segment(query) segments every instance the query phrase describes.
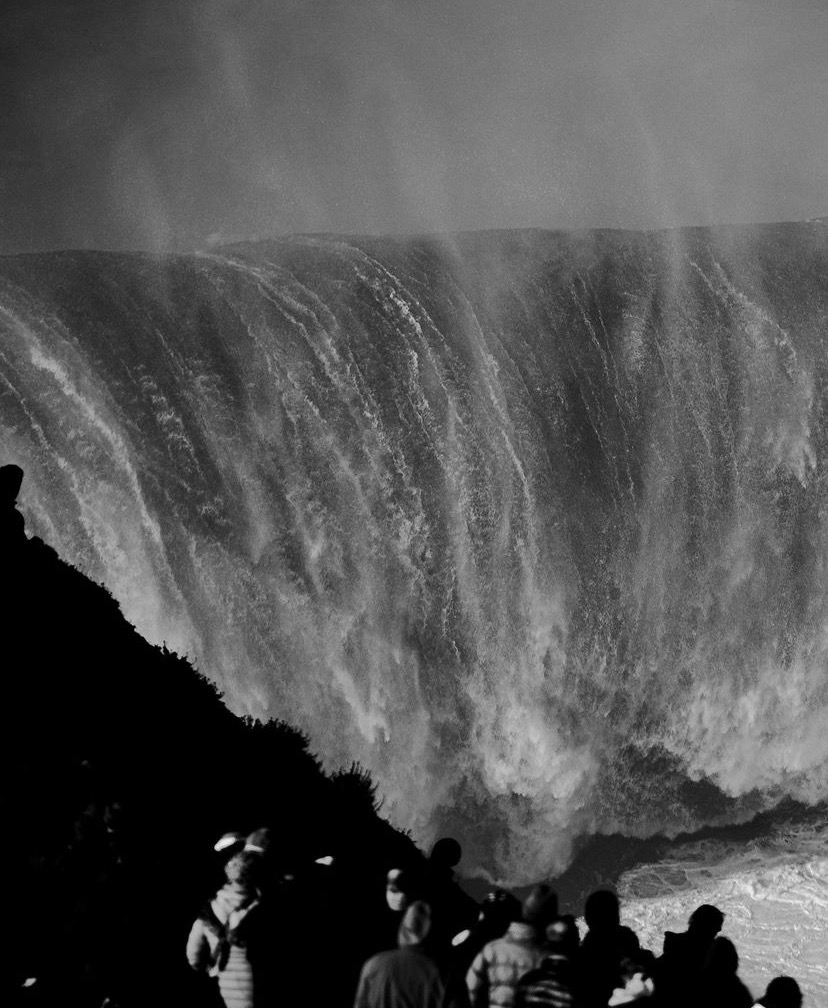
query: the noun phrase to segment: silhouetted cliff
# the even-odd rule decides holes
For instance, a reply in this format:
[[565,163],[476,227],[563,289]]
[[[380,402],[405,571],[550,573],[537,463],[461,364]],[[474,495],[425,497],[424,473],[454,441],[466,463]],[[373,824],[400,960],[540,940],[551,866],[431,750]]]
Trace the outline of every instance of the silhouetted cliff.
[[[183,956],[188,926],[215,883],[218,863],[211,846],[224,830],[273,827],[280,861],[286,871],[313,873],[315,857],[334,855],[339,892],[368,885],[382,903],[382,874],[392,865],[420,857],[412,842],[377,816],[372,785],[359,768],[326,777],[301,735],[280,723],[259,724],[239,719],[226,709],[215,689],[182,658],[147,644],[126,621],[109,593],[66,564],[41,539],[26,539],[22,519],[14,506],[21,471],[11,466],[2,469],[1,525],[5,768],[11,894],[7,897],[16,914],[7,982],[29,1003],[100,1005],[104,996],[116,996],[118,1004],[197,1004],[197,990]],[[27,976],[39,981],[19,993]]]

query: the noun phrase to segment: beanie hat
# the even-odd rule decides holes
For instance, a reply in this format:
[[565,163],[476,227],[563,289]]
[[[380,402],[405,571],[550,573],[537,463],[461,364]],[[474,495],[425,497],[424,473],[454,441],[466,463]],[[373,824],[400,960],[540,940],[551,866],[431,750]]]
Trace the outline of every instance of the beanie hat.
[[578,946],[579,942],[577,927],[574,920],[569,914],[565,916],[557,918],[547,925],[545,929],[545,936],[548,945],[557,951],[565,953]]
[[227,831],[219,838],[214,845],[214,850],[218,853],[226,852],[237,846],[241,846],[244,841],[244,835],[236,831]]
[[272,830],[266,827],[255,830],[247,836],[244,846],[245,851],[263,854],[266,854],[272,844]]
[[431,930],[431,910],[429,905],[420,899],[410,904],[404,913],[398,933],[398,946],[403,947],[422,944]]
[[557,897],[548,885],[541,884],[534,887],[524,901],[522,907],[522,914],[524,922],[541,927],[545,925],[548,920],[557,914]]

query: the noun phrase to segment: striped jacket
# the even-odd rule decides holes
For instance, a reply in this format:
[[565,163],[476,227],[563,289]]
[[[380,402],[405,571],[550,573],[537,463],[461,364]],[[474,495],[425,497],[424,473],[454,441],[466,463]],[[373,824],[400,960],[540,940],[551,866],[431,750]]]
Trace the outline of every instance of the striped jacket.
[[571,1008],[575,1003],[575,975],[572,961],[566,956],[555,954],[546,954],[538,967],[524,975],[518,983],[513,1008]]
[[504,937],[488,943],[474,960],[466,976],[466,981],[472,1008],[513,1008],[516,988],[521,977],[537,966],[541,958],[540,942],[533,926],[515,921],[509,927]]
[[227,1008],[252,1008],[254,1001],[254,976],[247,952],[245,934],[251,924],[255,925],[255,912],[259,905],[247,890],[237,885],[228,883],[219,891],[206,909],[193,924],[187,943],[187,958],[192,968],[217,976],[219,991]]

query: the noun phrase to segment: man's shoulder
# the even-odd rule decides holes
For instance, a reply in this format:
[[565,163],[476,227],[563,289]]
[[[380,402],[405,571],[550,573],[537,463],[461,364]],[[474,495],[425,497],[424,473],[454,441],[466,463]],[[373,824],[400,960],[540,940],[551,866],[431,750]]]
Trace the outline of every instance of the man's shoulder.
[[390,949],[375,954],[368,959],[364,964],[362,968],[362,972],[364,976],[372,975],[387,969],[392,965],[399,951],[396,949]]

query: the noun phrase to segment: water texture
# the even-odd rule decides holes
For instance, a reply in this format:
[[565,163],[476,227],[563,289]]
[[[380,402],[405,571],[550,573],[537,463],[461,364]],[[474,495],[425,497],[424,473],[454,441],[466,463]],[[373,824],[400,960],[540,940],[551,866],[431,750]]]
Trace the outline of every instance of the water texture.
[[828,794],[828,422],[828,247],[824,222],[806,224],[654,233],[497,232],[417,239],[306,237],[180,256],[71,252],[0,258],[0,455],[27,470],[23,502],[28,528],[113,592],[140,633],[190,655],[237,712],[284,719],[306,731],[328,766],[360,761],[378,781],[388,815],[425,843],[441,831],[460,836],[471,867],[515,884],[564,868],[579,835],[613,831],[643,836],[744,819],[788,796],[812,804]]

